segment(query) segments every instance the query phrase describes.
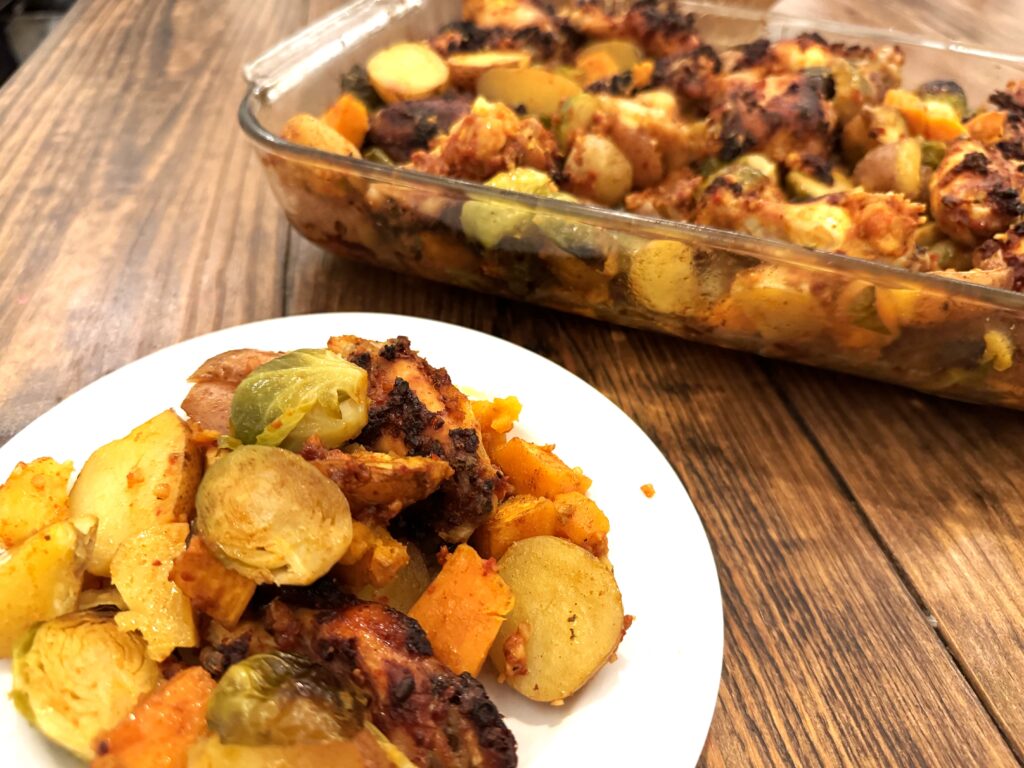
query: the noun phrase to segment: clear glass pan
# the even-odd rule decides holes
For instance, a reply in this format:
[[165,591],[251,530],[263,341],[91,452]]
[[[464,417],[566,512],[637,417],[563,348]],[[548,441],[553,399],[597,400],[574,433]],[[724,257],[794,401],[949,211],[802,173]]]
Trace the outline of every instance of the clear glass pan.
[[[286,141],[277,134],[296,112],[322,113],[340,93],[339,76],[380,48],[401,40],[422,39],[460,15],[460,0],[355,0],[272,49],[245,68],[249,88],[240,108],[240,125],[255,145],[276,195],[292,225],[309,240],[338,255],[390,269],[626,325],[657,330],[693,340],[863,375],[959,399],[1024,409],[1024,295],[764,239],[613,210],[521,194],[322,152]],[[678,4],[695,15],[700,35],[715,47],[817,31],[830,41],[869,45],[899,44],[907,54],[903,82],[911,87],[931,79],[954,79],[964,87],[972,104],[982,104],[989,93],[1013,79],[1024,79],[1024,57],[823,21],[696,3]],[[466,203],[517,220],[516,234],[489,248],[465,231]]]

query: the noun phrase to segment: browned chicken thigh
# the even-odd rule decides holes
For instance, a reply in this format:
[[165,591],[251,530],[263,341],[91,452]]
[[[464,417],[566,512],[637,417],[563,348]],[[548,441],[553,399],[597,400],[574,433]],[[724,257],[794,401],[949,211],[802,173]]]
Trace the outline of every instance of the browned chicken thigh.
[[405,336],[381,343],[350,336],[339,336],[329,340],[329,348],[367,370],[369,375],[369,422],[359,437],[359,442],[374,451],[382,451],[398,456],[430,456],[443,458],[455,473],[441,484],[439,506],[432,521],[434,530],[445,541],[459,543],[466,541],[477,526],[493,512],[503,485],[502,474],[491,462],[483,447],[479,425],[466,396],[454,386],[445,369],[435,369],[414,351]]

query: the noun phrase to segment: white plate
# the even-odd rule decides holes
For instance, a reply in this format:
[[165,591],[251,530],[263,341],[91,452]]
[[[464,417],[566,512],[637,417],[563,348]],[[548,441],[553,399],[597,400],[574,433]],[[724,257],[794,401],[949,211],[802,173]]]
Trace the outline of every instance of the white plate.
[[[516,395],[523,405],[519,434],[545,443],[556,442],[558,455],[571,465],[581,466],[594,481],[590,493],[611,520],[610,553],[627,612],[637,617],[613,662],[562,708],[534,704],[485,677],[485,684],[518,740],[520,765],[541,768],[545,766],[650,764],[688,766],[698,761],[716,704],[723,652],[723,622],[719,585],[711,550],[695,508],[671,466],[650,439],[618,408],[591,386],[545,358],[505,341],[472,330],[428,320],[384,314],[340,313],[291,317],[249,324],[216,332],[166,348],[103,377],[57,405],[0,448],[0,478],[5,478],[17,461],[48,455],[80,465],[96,447],[121,436],[165,407],[178,406],[189,388],[184,378],[206,359],[230,348],[252,347],[276,350],[323,346],[330,335],[353,334],[378,340],[404,334],[431,363],[447,368],[455,384],[492,396]],[[15,766],[74,766],[76,762],[48,745],[4,699],[0,705],[0,764]],[[0,665],[0,691],[10,690],[9,662]],[[648,500],[640,490],[645,483],[653,484],[656,494]]]

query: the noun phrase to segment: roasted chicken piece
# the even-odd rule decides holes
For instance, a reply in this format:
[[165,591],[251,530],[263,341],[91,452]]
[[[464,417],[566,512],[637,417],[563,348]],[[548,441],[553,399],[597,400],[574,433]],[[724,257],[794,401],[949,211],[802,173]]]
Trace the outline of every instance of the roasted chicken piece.
[[647,55],[656,58],[687,53],[701,45],[695,30],[695,18],[693,14],[681,14],[670,0],[640,0],[631,4],[628,10],[622,13],[610,13],[598,2],[584,2],[573,4],[562,17],[572,30],[586,37],[600,39],[631,39],[641,46]]
[[867,193],[859,189],[831,194],[809,202],[793,203],[779,199],[772,186],[748,191],[729,173],[711,182],[701,199],[695,219],[696,223],[792,243],[827,251],[835,251],[863,259],[880,261],[914,269],[922,268],[914,239],[914,231],[920,225],[924,207],[898,194]]
[[225,352],[207,360],[188,379],[194,384],[180,407],[201,428],[227,435],[230,431],[230,419],[231,401],[238,384],[256,368],[281,354],[251,349],[240,349]]
[[525,166],[551,173],[555,168],[556,143],[550,132],[535,118],[519,116],[508,106],[477,98],[469,114],[455,122],[449,133],[437,138],[429,152],[418,151],[413,154],[409,167],[424,172],[473,181],[485,181],[499,172]]
[[956,272],[948,269],[943,274],[972,282],[1019,292],[1024,290],[1024,222],[1016,224],[1006,232],[997,235],[981,244],[971,256],[975,268],[964,272]]
[[503,489],[503,476],[491,462],[483,447],[479,425],[468,400],[452,383],[446,371],[434,368],[410,348],[409,338],[401,337],[381,343],[350,336],[339,336],[329,340],[328,347],[367,370],[369,375],[369,422],[359,437],[359,442],[374,451],[382,451],[398,456],[437,457],[447,462],[455,473],[441,484],[439,503],[429,522],[439,536],[449,543],[465,542],[476,527],[491,514]]
[[834,83],[828,75],[814,71],[764,76],[756,70],[746,70],[722,76],[715,80],[709,119],[711,133],[718,145],[718,156],[724,160],[730,160],[742,154],[757,151],[778,162],[784,162],[791,153],[827,157],[832,150],[837,120],[831,99],[834,94]]
[[272,648],[305,656],[325,666],[341,679],[351,679],[370,695],[369,712],[372,721],[416,766],[455,768],[512,768],[517,764],[515,739],[480,683],[468,674],[456,675],[434,657],[430,643],[417,621],[381,604],[365,602],[317,586],[303,594],[292,592],[282,599],[275,599],[264,608],[261,620],[229,632],[218,628],[200,655],[211,674],[223,673],[220,666]]
[[384,524],[406,507],[428,497],[453,475],[453,470],[445,460],[430,456],[397,456],[360,449],[354,450],[325,450],[318,440],[312,439],[303,447],[302,455],[342,490],[349,503],[353,517],[362,522]]
[[1024,175],[1021,171],[1021,158],[1011,159],[997,146],[988,146],[974,139],[960,139],[951,144],[930,181],[930,210],[937,224],[951,239],[966,245],[977,245],[998,233],[1006,231],[1015,220],[1024,214],[1024,202],[1020,196],[1024,186]]

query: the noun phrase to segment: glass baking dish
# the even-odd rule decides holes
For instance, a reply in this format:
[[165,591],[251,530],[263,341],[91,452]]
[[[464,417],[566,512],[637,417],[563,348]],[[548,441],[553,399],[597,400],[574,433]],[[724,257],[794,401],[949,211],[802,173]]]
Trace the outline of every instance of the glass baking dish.
[[[652,329],[693,340],[863,375],[958,399],[1024,409],[1024,296],[1013,292],[759,238],[566,201],[532,196],[327,153],[285,141],[278,135],[287,119],[299,112],[322,113],[340,94],[339,75],[391,43],[424,38],[460,16],[461,0],[354,0],[261,56],[244,69],[249,88],[240,108],[240,124],[253,142],[289,222],[306,238],[333,253],[369,264],[639,328]],[[715,5],[680,3],[680,8],[695,15],[701,36],[715,47],[817,31],[831,42],[872,45],[897,44],[906,52],[905,87],[936,79],[958,80],[974,105],[1010,80],[1024,78],[1024,58],[864,28]],[[518,232],[486,247],[462,226],[467,205],[521,222]]]

